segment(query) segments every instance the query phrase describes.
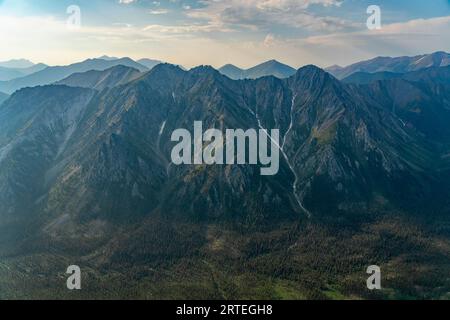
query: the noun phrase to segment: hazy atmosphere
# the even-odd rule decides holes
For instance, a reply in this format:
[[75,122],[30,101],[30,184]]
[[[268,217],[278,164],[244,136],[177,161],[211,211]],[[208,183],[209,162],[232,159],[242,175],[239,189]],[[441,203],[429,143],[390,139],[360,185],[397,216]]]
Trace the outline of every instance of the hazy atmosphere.
[[[229,63],[242,67],[248,67],[270,59],[276,59],[296,67],[311,63],[323,67],[335,64],[344,65],[381,55],[397,56],[422,54],[440,50],[450,50],[450,34],[446,32],[450,27],[450,2],[445,0],[425,1],[414,0],[376,1],[382,11],[382,29],[371,31],[365,26],[368,15],[365,10],[373,1],[341,0],[164,0],[157,1],[146,0],[60,0],[0,0],[1,40],[3,44],[0,54],[0,61],[20,57],[50,65],[66,64],[106,54],[112,56],[157,59],[190,67],[207,63],[216,67]],[[71,4],[80,7],[81,28],[69,28],[66,23],[72,14],[66,11]]]
[[[0,300],[64,299],[111,300],[174,300],[173,305],[154,304],[146,309],[150,316],[160,307],[165,315],[195,315],[210,319],[221,311],[222,319],[246,319],[236,300],[252,300],[246,314],[271,316],[292,310],[290,315],[305,311],[295,300],[450,300],[450,1],[383,0],[373,1],[337,0],[53,0],[0,0]],[[195,306],[178,300],[210,300]],[[211,301],[228,301],[232,304],[211,305]],[[276,300],[291,300],[282,307]]]

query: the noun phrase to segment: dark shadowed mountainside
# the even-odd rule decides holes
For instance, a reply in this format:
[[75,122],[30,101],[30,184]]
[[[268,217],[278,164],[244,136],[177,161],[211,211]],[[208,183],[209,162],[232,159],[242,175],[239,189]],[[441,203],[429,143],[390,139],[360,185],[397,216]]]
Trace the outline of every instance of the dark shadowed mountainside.
[[[83,291],[75,294],[80,298],[112,298],[311,299],[376,298],[385,299],[448,298],[448,272],[450,264],[450,134],[450,92],[445,73],[431,68],[422,70],[413,81],[402,79],[381,80],[362,85],[344,83],[316,66],[305,66],[287,78],[267,76],[253,80],[233,80],[210,67],[202,66],[186,71],[170,64],[160,64],[143,74],[124,66],[72,75],[59,84],[20,89],[0,106],[0,297],[50,297],[66,298],[69,294],[59,282],[67,266],[77,261],[89,274],[90,280]],[[175,165],[171,163],[172,132],[182,127],[192,133],[194,121],[202,121],[203,129],[280,129],[280,170],[275,176],[261,176],[259,165]],[[381,292],[368,292],[366,285],[366,266],[380,264],[386,277]],[[34,274],[45,275],[33,282]]]
[[342,81],[346,83],[361,84],[368,84],[376,81],[383,80],[398,79],[402,79],[415,82],[431,82],[445,84],[450,84],[449,80],[450,78],[450,65],[445,67],[435,67],[423,69],[416,71],[405,73],[378,72],[376,73],[365,73],[359,72],[355,73],[344,79]]

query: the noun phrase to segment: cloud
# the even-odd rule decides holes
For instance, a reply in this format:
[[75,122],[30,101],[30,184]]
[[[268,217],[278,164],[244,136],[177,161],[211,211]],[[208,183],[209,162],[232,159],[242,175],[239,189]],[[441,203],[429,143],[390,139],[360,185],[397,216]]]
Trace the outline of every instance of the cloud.
[[315,15],[310,8],[313,5],[327,7],[340,7],[343,1],[331,0],[248,0],[244,1],[240,0],[202,0],[203,7],[195,9],[191,9],[187,14],[191,18],[206,20],[210,25],[221,26],[225,28],[246,28],[252,30],[268,30],[272,29],[276,26],[286,26],[294,28],[304,28],[317,31],[334,31],[348,29],[356,26],[351,22],[340,18]]
[[168,13],[170,11],[166,9],[156,9],[154,10],[150,10],[149,13],[153,15],[163,15]]
[[[176,25],[166,25],[155,24],[149,25],[143,28],[143,31],[150,31],[166,37],[170,35],[177,35],[185,37],[195,37],[195,34],[200,33],[209,33],[217,30],[214,25],[202,24]],[[231,32],[231,30],[224,29],[220,31],[227,32]]]
[[138,0],[119,0],[119,3],[122,4],[130,4],[137,1]]
[[395,23],[383,25],[381,29],[372,31],[366,29],[362,31],[345,33],[337,33],[326,35],[309,37],[302,39],[287,39],[285,45],[294,51],[299,48],[306,48],[311,55],[323,66],[334,64],[346,65],[360,60],[369,59],[378,56],[389,56],[416,55],[438,51],[450,51],[450,16],[426,19],[416,19],[400,23]]
[[[356,31],[347,32],[337,31],[326,35],[306,36],[281,35],[269,28],[260,30],[256,33],[243,33],[246,37],[239,37],[240,32],[236,32],[236,26],[227,22],[221,15],[216,20],[211,18],[210,13],[211,7],[204,6],[200,12],[195,6],[189,10],[207,14],[207,18],[195,20],[178,25],[149,24],[144,26],[136,22],[132,25],[119,22],[101,27],[97,26],[82,25],[81,30],[71,31],[66,26],[66,21],[49,16],[17,16],[0,14],[1,25],[0,36],[2,43],[7,43],[0,52],[0,60],[23,57],[35,61],[64,64],[103,54],[141,58],[145,56],[188,66],[203,64],[222,65],[230,62],[247,67],[263,61],[275,58],[297,67],[311,63],[324,67],[333,64],[347,64],[381,55],[412,55],[441,50],[450,51],[450,16],[430,19],[417,19],[401,23],[385,24],[381,30],[370,31],[363,27]],[[249,0],[240,2],[263,6],[265,10],[287,5],[282,1],[258,1]],[[309,8],[314,1],[303,1],[303,8]],[[336,2],[321,2],[321,5],[338,6]],[[228,3],[233,0],[223,0]],[[257,20],[259,24],[265,23]]]
[[275,43],[276,38],[275,37],[273,34],[268,34],[265,38],[263,42],[266,47],[272,47]]

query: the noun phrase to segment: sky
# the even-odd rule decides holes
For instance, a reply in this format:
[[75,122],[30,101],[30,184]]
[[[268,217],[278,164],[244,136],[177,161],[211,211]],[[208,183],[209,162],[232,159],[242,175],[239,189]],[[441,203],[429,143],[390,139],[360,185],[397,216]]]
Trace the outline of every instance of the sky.
[[[150,58],[190,67],[201,65],[210,65],[217,67],[230,63],[246,68],[271,59],[275,59],[297,68],[307,64],[313,64],[324,67],[336,64],[345,65],[377,56],[393,56],[416,55],[438,51],[450,51],[450,0],[235,0],[0,0],[0,61],[23,58],[52,65],[62,65],[104,55],[137,59]],[[370,15],[366,12],[369,5],[378,5],[381,10],[381,29],[369,31],[366,22]],[[79,8],[80,20],[75,14]]]

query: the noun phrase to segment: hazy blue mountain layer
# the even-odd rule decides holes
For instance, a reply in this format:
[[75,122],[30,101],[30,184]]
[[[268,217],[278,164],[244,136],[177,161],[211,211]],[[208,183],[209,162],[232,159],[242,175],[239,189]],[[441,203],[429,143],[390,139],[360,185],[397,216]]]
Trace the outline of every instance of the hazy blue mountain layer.
[[255,79],[260,78],[266,76],[274,76],[281,79],[290,77],[295,74],[296,70],[289,66],[281,63],[275,60],[271,60],[246,70],[242,69],[230,64],[226,65],[219,69],[219,72],[227,76],[232,79],[236,80],[243,79]]
[[123,58],[121,59],[109,60],[95,59],[91,59],[78,63],[67,66],[56,66],[48,67],[42,70],[23,77],[7,81],[0,81],[0,91],[7,93],[11,93],[22,88],[50,84],[61,80],[75,73],[85,72],[93,70],[102,71],[117,65],[122,65],[134,68],[140,71],[147,71],[147,68],[128,58]]

